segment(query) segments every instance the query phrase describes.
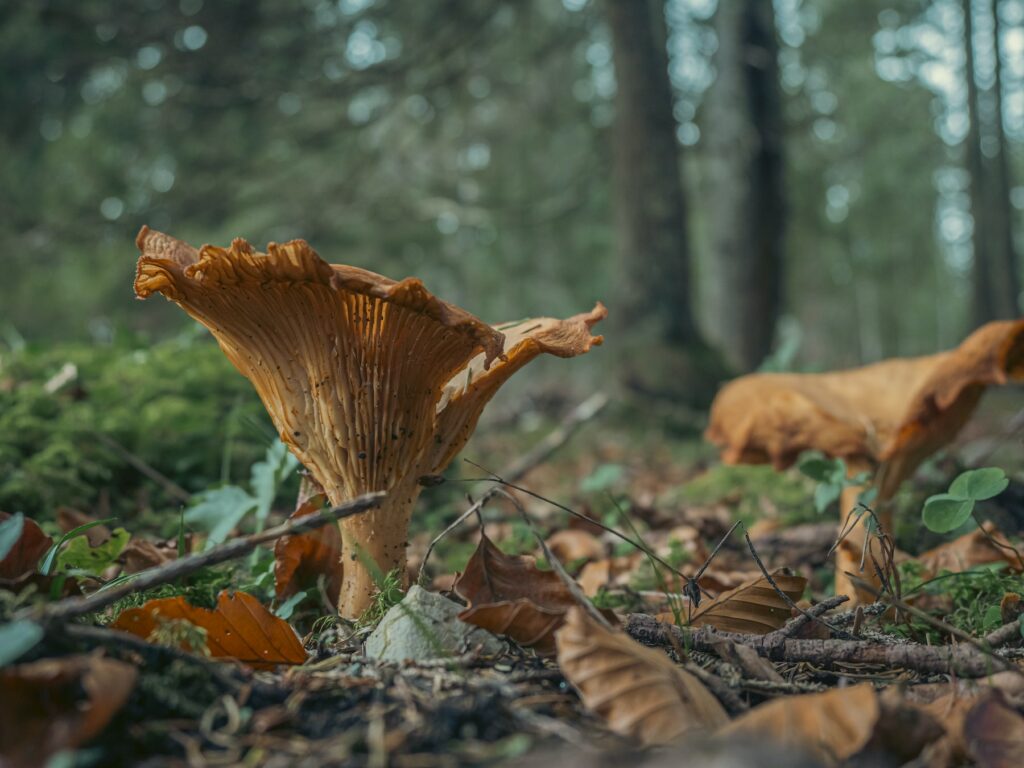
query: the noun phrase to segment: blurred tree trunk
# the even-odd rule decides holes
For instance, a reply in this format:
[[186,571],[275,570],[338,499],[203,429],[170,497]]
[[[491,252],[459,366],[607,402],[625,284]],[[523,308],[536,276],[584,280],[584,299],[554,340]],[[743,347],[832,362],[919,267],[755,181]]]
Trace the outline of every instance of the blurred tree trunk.
[[[980,92],[976,81],[973,0],[961,0],[964,19],[965,71],[970,126],[967,138],[967,167],[970,177],[971,209],[973,221],[973,272],[972,318],[976,326],[995,319],[1016,317],[1019,313],[1020,278],[1013,235],[1013,212],[1010,196],[1011,185],[1003,120],[1002,77],[1002,47],[998,0],[989,0],[988,9],[992,13],[994,53],[994,83],[990,91]],[[984,113],[980,102],[984,96],[989,110]],[[987,158],[984,149],[987,143],[992,147]]]
[[612,35],[616,92],[615,101],[616,115],[612,134],[614,169],[614,206],[619,268],[619,300],[615,320],[622,331],[643,345],[628,343],[628,384],[644,394],[699,401],[711,395],[708,379],[718,375],[707,372],[710,355],[695,320],[691,292],[691,264],[684,197],[665,39],[664,0],[605,0],[607,19]]
[[985,166],[981,145],[982,139],[974,50],[974,25],[972,0],[961,0],[963,19],[965,62],[964,78],[966,85],[969,128],[966,140],[966,168],[969,174],[970,192],[970,205],[973,224],[972,246],[973,252],[972,275],[973,279],[972,318],[975,325],[980,325],[995,318],[991,279],[992,259],[989,237],[990,224],[987,216]]
[[728,362],[745,372],[756,368],[770,352],[780,308],[783,274],[783,247],[785,212],[782,145],[783,127],[773,4],[762,0],[733,0],[719,3],[714,24],[719,44],[715,58],[716,77],[705,102],[707,133],[706,142],[712,163],[710,213],[713,249],[714,278],[718,297],[714,307],[715,327]]
[[991,0],[991,11],[993,18],[994,52],[994,83],[992,87],[993,107],[993,127],[994,144],[997,154],[991,161],[992,173],[991,196],[989,206],[992,228],[991,232],[992,244],[990,281],[993,289],[994,315],[1001,318],[1016,318],[1020,312],[1019,303],[1020,283],[1018,257],[1014,241],[1013,223],[1014,217],[1010,194],[1012,187],[1009,165],[1008,150],[1004,127],[1003,88],[1002,66],[1004,53],[1001,36],[1002,29],[999,14],[999,0]]

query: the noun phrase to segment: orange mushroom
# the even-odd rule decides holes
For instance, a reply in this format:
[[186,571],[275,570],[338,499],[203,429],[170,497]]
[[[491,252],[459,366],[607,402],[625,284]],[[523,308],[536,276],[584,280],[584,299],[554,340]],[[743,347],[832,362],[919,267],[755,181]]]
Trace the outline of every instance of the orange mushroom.
[[468,440],[486,403],[512,374],[543,352],[569,358],[586,352],[603,338],[591,336],[590,328],[607,314],[603,305],[565,320],[530,319],[497,329],[432,295],[417,278],[395,281],[356,267],[326,264],[304,240],[269,246],[266,255],[239,238],[227,249],[207,245],[198,250],[179,240],[144,227],[136,240],[141,252],[134,289],[141,299],[160,292],[213,332],[226,356],[253,384],[283,440],[318,481],[334,505],[371,490],[388,492],[380,508],[342,522],[344,575],[338,609],[344,617],[358,617],[370,603],[375,590],[367,559],[374,561],[384,573],[396,568],[404,574],[407,526],[424,477],[441,472]]
[[[845,460],[852,473],[872,469],[880,506],[890,499],[901,484],[927,457],[951,441],[970,417],[986,387],[1024,379],[1024,319],[989,323],[975,331],[957,349],[924,357],[890,360],[850,370],[819,374],[755,374],[742,377],[726,385],[713,402],[706,438],[720,447],[725,463],[770,463],[779,469],[789,467],[805,450],[816,450]],[[837,558],[836,592],[857,598],[852,583],[841,574],[857,567],[865,533],[861,525]],[[856,489],[849,489],[841,501],[841,513],[848,514],[856,497]]]

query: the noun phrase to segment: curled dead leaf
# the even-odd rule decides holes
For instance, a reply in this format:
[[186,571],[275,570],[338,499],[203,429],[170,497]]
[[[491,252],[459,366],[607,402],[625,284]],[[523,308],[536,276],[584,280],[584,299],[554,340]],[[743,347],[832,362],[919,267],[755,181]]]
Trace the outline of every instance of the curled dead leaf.
[[579,693],[585,706],[603,719],[612,731],[635,739],[645,745],[666,744],[677,740],[689,731],[717,728],[728,722],[728,716],[718,701],[698,679],[675,664],[663,653],[640,645],[622,632],[603,628],[578,607],[568,612],[564,626],[557,633],[558,662],[566,678]]
[[[0,585],[17,583],[34,574],[40,560],[53,543],[52,538],[45,534],[34,520],[24,517],[21,534],[14,545],[3,559],[0,559]],[[0,512],[0,523],[12,516],[8,513]]]
[[920,555],[917,559],[928,576],[933,576],[944,570],[956,573],[976,566],[1004,562],[1013,570],[1018,571],[1024,570],[1023,556],[1008,540],[991,521],[985,521],[980,529],[976,529],[953,540],[942,544]]
[[280,665],[301,665],[306,659],[306,653],[300,640],[290,625],[271,613],[252,596],[242,592],[230,593],[222,591],[213,610],[190,605],[183,596],[154,599],[137,608],[127,609],[110,627],[150,640],[163,621],[186,621],[204,630],[208,650],[212,657],[238,660],[258,669],[265,669]]
[[123,573],[132,574],[168,563],[178,558],[178,547],[176,541],[154,541],[137,537],[133,537],[122,551],[119,560],[123,565]]
[[775,699],[752,709],[721,729],[717,735],[728,738],[739,736],[764,738],[783,745],[802,749],[830,765],[841,763],[857,755],[869,755],[876,751],[898,755],[901,763],[910,759],[942,734],[942,728],[929,714],[903,701],[896,690],[879,695],[869,683],[844,688],[836,688],[822,693],[791,696]]
[[43,765],[51,755],[60,751],[74,749],[96,737],[124,705],[136,684],[137,672],[131,665],[96,655],[75,655],[23,664],[0,670],[0,764],[14,768]]
[[967,752],[978,768],[1020,768],[1024,763],[1024,717],[1007,705],[1000,695],[990,695],[977,702],[965,715],[963,725],[963,733]]
[[[342,540],[338,526],[328,525],[316,529],[282,537],[275,542],[274,551],[275,594],[278,600],[284,600],[303,589],[315,586],[321,576],[325,578],[325,591],[332,604],[337,603],[341,587],[343,573],[341,563]],[[323,507],[327,497],[322,493],[315,493],[298,506],[289,519],[293,519],[315,513]]]
[[591,561],[603,558],[606,549],[598,537],[588,531],[577,529],[565,529],[552,534],[546,541],[547,546],[559,561],[567,565],[582,561]]
[[[713,599],[704,601],[689,615],[690,626],[711,626],[724,631],[748,634],[765,634],[781,627],[792,617],[792,610],[789,605],[768,582],[764,576],[759,576],[717,596]],[[781,590],[795,603],[800,597],[806,585],[806,579],[779,570],[772,573],[772,578]],[[672,622],[673,616],[659,614],[659,620]]]
[[567,611],[579,603],[555,571],[540,571],[533,557],[505,555],[486,535],[481,534],[480,541],[464,572],[455,582],[454,591],[470,605],[458,615],[461,620],[500,635],[505,635],[524,647],[533,648],[539,655],[553,655],[555,651],[554,633],[562,624]]

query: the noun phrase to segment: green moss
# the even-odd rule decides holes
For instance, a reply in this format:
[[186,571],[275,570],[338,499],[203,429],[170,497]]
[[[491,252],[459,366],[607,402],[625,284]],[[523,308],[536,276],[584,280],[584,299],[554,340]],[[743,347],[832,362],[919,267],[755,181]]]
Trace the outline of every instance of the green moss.
[[662,498],[661,504],[704,505],[724,503],[734,507],[736,516],[748,525],[763,517],[768,504],[777,510],[786,524],[820,519],[813,506],[813,482],[793,471],[779,472],[767,466],[754,465],[720,466],[713,467]]
[[[180,504],[162,485],[144,476],[126,457],[124,450],[190,491],[198,491],[224,480],[245,477],[250,464],[260,457],[273,430],[250,384],[234,370],[208,335],[191,332],[146,348],[137,342],[102,346],[73,344],[0,352],[0,509],[23,512],[37,520],[51,517],[55,508],[64,504],[90,511],[107,502],[112,514],[127,518],[144,509],[171,510]],[[68,363],[77,368],[77,376],[52,393],[45,384]]]

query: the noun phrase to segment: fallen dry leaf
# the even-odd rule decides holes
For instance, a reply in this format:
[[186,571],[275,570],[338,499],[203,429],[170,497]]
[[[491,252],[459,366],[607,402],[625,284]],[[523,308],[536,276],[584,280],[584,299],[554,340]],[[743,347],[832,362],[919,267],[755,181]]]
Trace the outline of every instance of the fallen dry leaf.
[[598,594],[603,587],[605,589],[628,585],[629,578],[642,561],[644,554],[639,552],[635,552],[628,555],[594,561],[586,564],[581,571],[577,579],[585,595],[592,598]]
[[[702,603],[689,616],[690,626],[711,626],[724,631],[748,634],[765,634],[781,627],[792,617],[792,609],[762,575]],[[772,577],[780,589],[794,602],[800,599],[806,585],[806,578],[792,575],[780,570],[772,573]],[[674,618],[670,615],[660,614],[659,620],[671,622]]]
[[591,561],[601,559],[605,554],[605,548],[599,538],[588,531],[577,529],[565,529],[552,534],[546,541],[547,546],[555,557],[562,563],[567,565],[580,561]]
[[975,704],[964,717],[963,732],[967,752],[978,768],[1019,768],[1024,765],[1024,717],[1008,706],[1000,695],[990,695]]
[[134,634],[148,640],[164,620],[184,620],[205,630],[207,646],[212,657],[234,659],[259,669],[271,668],[280,664],[297,665],[306,661],[306,653],[300,640],[289,624],[272,614],[252,596],[242,592],[229,593],[226,589],[219,595],[216,607],[212,610],[191,605],[181,596],[150,600],[142,606],[124,611],[110,627]]
[[96,655],[75,655],[23,664],[0,670],[0,765],[10,768],[44,765],[50,756],[60,751],[74,749],[86,743],[98,735],[123,706],[134,688],[138,672],[131,665]]
[[622,632],[603,628],[578,607],[568,611],[564,626],[557,633],[558,663],[565,677],[579,693],[585,706],[603,719],[612,731],[635,739],[644,745],[666,744],[675,741],[689,731],[716,728],[728,722],[728,716],[718,701],[698,679],[675,664],[663,653],[640,645]]
[[[71,507],[61,506],[56,511],[56,522],[62,533],[67,533],[74,529],[96,521],[96,517]],[[96,525],[86,530],[83,534],[91,547],[98,547],[110,539],[112,535],[111,529],[105,525]]]
[[[0,583],[14,584],[35,573],[40,560],[53,543],[52,538],[46,535],[35,521],[25,516],[21,535],[14,546],[0,562]],[[12,516],[8,513],[0,512],[0,523]]]
[[[335,525],[325,525],[316,529],[282,537],[275,542],[274,551],[275,594],[278,600],[286,599],[302,589],[314,587],[322,575],[325,579],[325,591],[332,604],[336,604],[340,593],[343,573],[341,563],[342,542],[339,528]],[[326,496],[318,492],[302,502],[288,519],[294,519],[318,512],[324,505]]]
[[[901,701],[897,690],[887,695],[879,695],[868,682],[851,687],[834,689],[821,693],[782,697],[756,707],[719,730],[718,735],[724,737],[764,738],[786,746],[803,749],[828,764],[840,763],[856,755],[869,754],[877,750],[898,755],[901,763],[916,756],[924,746],[942,735],[942,727],[924,711]],[[863,764],[878,764],[868,761]]]
[[162,541],[156,542],[146,539],[133,537],[122,551],[119,560],[123,565],[123,573],[132,574],[170,562],[178,558],[178,547],[176,541]]
[[562,625],[567,611],[579,603],[555,571],[540,571],[533,557],[505,555],[486,535],[481,535],[480,541],[464,572],[454,583],[454,591],[470,605],[458,615],[461,620],[495,633],[507,636],[522,646],[532,648],[540,655],[553,655],[555,651],[554,632]]
[[991,521],[987,521],[982,524],[982,529],[976,529],[953,540],[938,546],[920,555],[917,559],[929,577],[936,575],[941,571],[960,572],[979,565],[1004,562],[1013,570],[1018,571],[1024,569],[1023,555],[1017,553],[1011,544]]

